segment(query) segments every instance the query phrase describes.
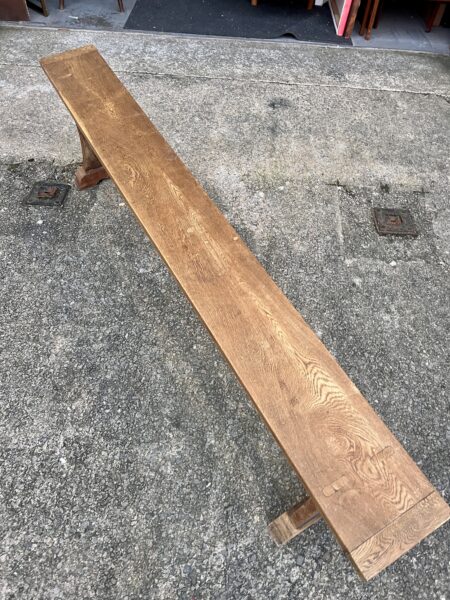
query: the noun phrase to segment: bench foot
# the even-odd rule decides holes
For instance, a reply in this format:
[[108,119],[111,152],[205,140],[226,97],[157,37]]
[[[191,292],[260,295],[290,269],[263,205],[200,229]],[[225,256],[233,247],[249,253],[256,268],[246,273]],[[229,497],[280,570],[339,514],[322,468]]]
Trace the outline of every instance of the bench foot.
[[82,190],[97,185],[101,180],[109,178],[108,174],[89,145],[82,132],[78,129],[81,145],[83,160],[82,165],[77,170],[75,176],[75,182],[78,189]]
[[268,527],[268,531],[273,540],[279,545],[285,544],[312,525],[321,519],[321,515],[316,506],[315,502],[311,498],[307,498],[297,504],[270,523]]
[[103,167],[87,170],[81,165],[77,170],[75,174],[75,184],[79,190],[83,190],[94,186],[98,184],[102,179],[107,179],[109,176]]

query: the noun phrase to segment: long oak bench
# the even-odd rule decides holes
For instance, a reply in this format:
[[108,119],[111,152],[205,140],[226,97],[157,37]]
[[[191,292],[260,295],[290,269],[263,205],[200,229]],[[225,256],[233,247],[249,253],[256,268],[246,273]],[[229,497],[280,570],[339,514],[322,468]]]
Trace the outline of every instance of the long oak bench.
[[112,179],[226,358],[308,492],[309,498],[282,515],[268,527],[277,543],[284,543],[321,518],[325,519],[361,576],[368,581],[450,518],[450,508],[263,268],[219,210],[112,71],[94,46],[86,46],[42,59],[42,67],[75,121],[81,138],[83,162],[76,175],[78,188],[89,187],[108,177]]

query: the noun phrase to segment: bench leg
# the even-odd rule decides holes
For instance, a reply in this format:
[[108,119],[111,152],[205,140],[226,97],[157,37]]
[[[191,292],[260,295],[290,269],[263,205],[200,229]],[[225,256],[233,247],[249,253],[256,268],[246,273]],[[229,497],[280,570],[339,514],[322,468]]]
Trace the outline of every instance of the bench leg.
[[318,510],[314,501],[310,498],[307,498],[296,505],[270,523],[268,527],[269,534],[275,542],[279,545],[285,544],[312,525],[322,518]]
[[86,189],[99,183],[101,180],[109,178],[109,175],[101,164],[89,145],[81,131],[78,129],[81,145],[83,160],[82,165],[77,170],[75,176],[75,182],[78,189]]

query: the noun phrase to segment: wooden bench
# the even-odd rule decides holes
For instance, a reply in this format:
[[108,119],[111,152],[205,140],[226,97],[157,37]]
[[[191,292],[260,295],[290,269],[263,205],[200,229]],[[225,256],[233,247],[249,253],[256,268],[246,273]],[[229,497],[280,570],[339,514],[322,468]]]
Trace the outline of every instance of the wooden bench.
[[42,59],[44,70],[77,124],[82,143],[83,165],[77,172],[76,182],[83,189],[109,176],[113,180],[224,355],[306,488],[309,498],[274,521],[269,527],[273,537],[282,544],[322,517],[330,527],[362,577],[369,580],[450,518],[449,507],[270,277],[112,71],[93,45]]

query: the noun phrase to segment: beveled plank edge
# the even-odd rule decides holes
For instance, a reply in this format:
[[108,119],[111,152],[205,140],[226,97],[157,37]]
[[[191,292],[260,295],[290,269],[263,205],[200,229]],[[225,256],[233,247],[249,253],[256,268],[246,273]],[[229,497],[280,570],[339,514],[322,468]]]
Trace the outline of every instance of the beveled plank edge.
[[91,44],[82,46],[67,50],[66,51],[48,55],[44,57],[39,60],[40,65],[43,67],[47,64],[49,64],[70,58],[71,57],[78,56],[90,52],[95,51],[99,52],[95,45]]
[[368,581],[390,565],[450,519],[450,507],[438,492],[434,491],[376,534],[351,551],[348,555],[362,579]]

